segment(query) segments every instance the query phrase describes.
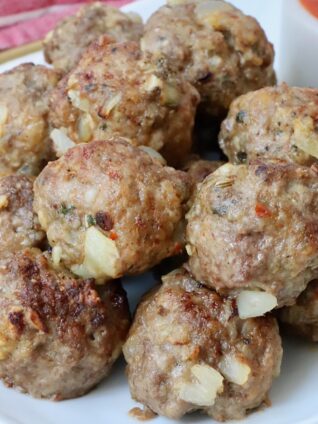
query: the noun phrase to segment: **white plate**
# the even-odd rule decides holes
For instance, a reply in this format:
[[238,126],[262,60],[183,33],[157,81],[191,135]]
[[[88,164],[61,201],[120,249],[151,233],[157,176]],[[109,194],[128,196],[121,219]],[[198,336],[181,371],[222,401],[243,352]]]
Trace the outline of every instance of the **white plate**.
[[[56,403],[43,400],[36,400],[0,385],[0,423],[9,424],[84,424],[88,423],[101,424],[123,424],[136,423],[136,421],[128,416],[128,411],[137,404],[131,400],[124,372],[124,364],[122,359],[115,367],[109,378],[97,388],[82,398]],[[281,376],[275,382],[270,394],[272,407],[252,414],[240,423],[257,424],[318,424],[317,406],[318,402],[318,346],[304,343],[299,341],[285,341],[284,345],[285,351]],[[232,0],[232,3],[240,8],[245,12],[254,16],[259,20],[276,49],[276,67],[279,77],[280,73],[278,68],[280,48],[281,0]],[[151,273],[144,276],[126,280],[125,287],[128,292],[132,310],[141,295],[153,285],[154,279]],[[125,10],[136,11],[146,18],[164,2],[160,0],[144,0],[125,6]],[[35,53],[13,61],[0,66],[0,72],[18,64],[22,62],[31,61],[38,63],[44,63],[42,53]],[[184,418],[181,422],[186,423],[212,423],[211,419],[198,414],[194,414]],[[154,420],[155,424],[167,424],[173,422],[161,417]]]

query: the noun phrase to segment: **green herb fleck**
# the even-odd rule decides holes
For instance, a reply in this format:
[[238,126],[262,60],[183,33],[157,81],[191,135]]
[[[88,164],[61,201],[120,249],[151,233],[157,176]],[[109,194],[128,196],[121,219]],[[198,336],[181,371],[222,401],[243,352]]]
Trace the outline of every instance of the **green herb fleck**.
[[75,206],[66,206],[65,203],[62,203],[59,211],[61,214],[65,216],[66,215],[72,212],[75,208]]
[[105,131],[107,128],[107,124],[105,123],[103,123],[100,127],[101,130]]
[[86,221],[87,227],[89,227],[95,225],[96,225],[96,220],[93,216],[89,214],[90,215],[86,215]]
[[245,117],[246,119],[247,113],[243,110],[242,110],[238,112],[236,116],[236,122],[239,123],[244,123]]
[[237,156],[237,158],[238,162],[244,164],[242,163],[246,163],[247,159],[247,153],[243,151],[239,151],[236,156]]

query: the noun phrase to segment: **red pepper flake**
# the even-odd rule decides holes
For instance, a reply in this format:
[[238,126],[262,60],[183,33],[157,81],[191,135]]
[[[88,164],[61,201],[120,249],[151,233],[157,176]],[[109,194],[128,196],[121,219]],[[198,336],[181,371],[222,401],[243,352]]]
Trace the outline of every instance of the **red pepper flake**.
[[183,249],[181,244],[180,243],[176,243],[175,246],[174,250],[175,254],[179,254],[181,253]]
[[116,233],[113,231],[111,231],[109,235],[110,239],[114,240],[118,239],[118,237],[117,233]]
[[264,205],[260,203],[256,203],[255,210],[256,215],[261,218],[264,218],[272,216],[272,215],[268,208]]
[[96,213],[95,217],[96,223],[99,227],[105,231],[110,231],[113,227],[114,224],[112,219],[109,214],[105,213],[107,212],[100,211]]

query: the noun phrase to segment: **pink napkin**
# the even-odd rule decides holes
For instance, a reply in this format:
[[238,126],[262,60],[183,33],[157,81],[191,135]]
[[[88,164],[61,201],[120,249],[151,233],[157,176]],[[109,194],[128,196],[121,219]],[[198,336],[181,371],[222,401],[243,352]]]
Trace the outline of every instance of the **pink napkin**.
[[[29,0],[25,1],[17,0],[0,0],[0,50],[7,49],[42,39],[50,30],[54,28],[57,22],[64,17],[75,13],[80,6],[84,3],[89,3],[93,0]],[[116,7],[119,7],[130,2],[132,0],[104,0],[103,2]]]

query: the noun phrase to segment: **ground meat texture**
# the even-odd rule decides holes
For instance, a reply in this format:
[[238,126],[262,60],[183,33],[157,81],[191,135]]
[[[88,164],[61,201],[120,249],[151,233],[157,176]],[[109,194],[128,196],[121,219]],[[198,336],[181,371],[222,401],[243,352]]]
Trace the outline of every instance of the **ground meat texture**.
[[318,342],[318,280],[311,281],[306,289],[297,299],[296,303],[292,306],[283,308],[278,312],[278,316],[281,322],[288,331],[314,342]]
[[123,275],[140,273],[150,268],[165,258],[181,252],[183,247],[184,217],[187,208],[186,204],[191,192],[191,183],[186,173],[164,166],[145,152],[118,138],[107,142],[102,141],[79,145],[71,149],[57,161],[51,163],[44,169],[35,182],[35,209],[38,213],[40,221],[47,234],[49,242],[64,264],[77,274],[85,277],[106,278],[116,278]]
[[25,176],[14,175],[0,178],[0,253],[1,255],[28,247],[35,247],[39,245],[45,237],[45,233],[41,229],[37,216],[33,211],[33,180]]
[[118,282],[112,282],[97,291],[93,280],[79,280],[67,272],[54,270],[48,258],[37,249],[28,249],[10,256],[0,264],[0,312],[0,377],[10,387],[16,387],[36,397],[49,398],[60,400],[82,395],[99,383],[108,373],[113,363],[119,355],[129,327],[129,311],[125,293]]
[[192,180],[195,186],[202,182],[206,177],[212,173],[217,169],[224,164],[224,162],[218,161],[203,160],[198,157],[192,157],[185,164],[182,169],[188,173]]
[[76,15],[68,17],[58,23],[54,30],[47,34],[43,44],[45,58],[48,63],[52,63],[54,67],[66,73],[76,66],[82,54],[89,45],[99,36],[106,33],[116,41],[139,41],[143,31],[143,26],[141,18],[137,14],[131,13],[124,13],[116,8],[114,8],[98,2],[86,5],[80,8]]
[[109,38],[103,36],[88,49],[75,69],[62,80],[52,97],[50,119],[52,127],[61,129],[76,143],[88,142],[97,139],[104,140],[111,136],[118,135],[129,139],[133,145],[146,145],[161,153],[171,164],[177,164],[189,153],[192,143],[192,132],[196,107],[199,99],[197,91],[188,83],[184,81],[178,76],[170,78],[156,73],[155,68],[143,61],[138,44],[131,42],[116,44],[111,44]]
[[[273,379],[279,374],[282,352],[281,342],[275,318],[269,316],[244,320],[239,319],[233,299],[223,298],[214,291],[205,288],[194,280],[184,270],[179,269],[163,277],[163,285],[150,293],[141,301],[123,351],[127,362],[127,375],[132,397],[158,414],[177,419],[190,412],[200,409],[217,420],[241,419],[251,410],[260,406],[265,400]],[[216,381],[212,378],[216,374],[221,383],[216,394]],[[231,371],[225,364],[237,365],[236,372]]]
[[188,215],[187,235],[189,259],[189,266],[196,279],[223,292],[245,289],[254,290],[263,290],[277,297],[279,306],[292,304],[310,281],[318,275],[318,189],[317,170],[280,162],[254,163],[248,166],[225,164],[204,180],[196,194],[193,205]]
[[223,121],[219,138],[220,146],[231,162],[236,163],[245,163],[259,158],[263,160],[268,159],[280,159],[302,165],[309,166],[318,160],[318,89],[289,87],[285,83],[277,87],[268,87],[245,95],[238,98],[232,103],[227,118]]
[[9,71],[0,74],[0,177],[14,173],[19,173],[29,175],[37,175],[52,155],[51,145],[49,139],[47,117],[49,96],[59,77],[56,72],[40,65],[35,65],[28,63],[16,67]]
[[273,60],[274,56],[273,47],[268,41],[263,30],[255,19],[246,15],[228,3],[222,1],[210,0],[186,1],[169,4],[162,7],[151,16],[145,26],[145,32],[141,42],[142,49],[150,56],[152,62],[157,66],[177,73],[181,72],[198,90],[201,96],[202,107],[205,111],[217,116],[222,116],[234,99],[241,94],[275,83],[275,74],[273,70]]

